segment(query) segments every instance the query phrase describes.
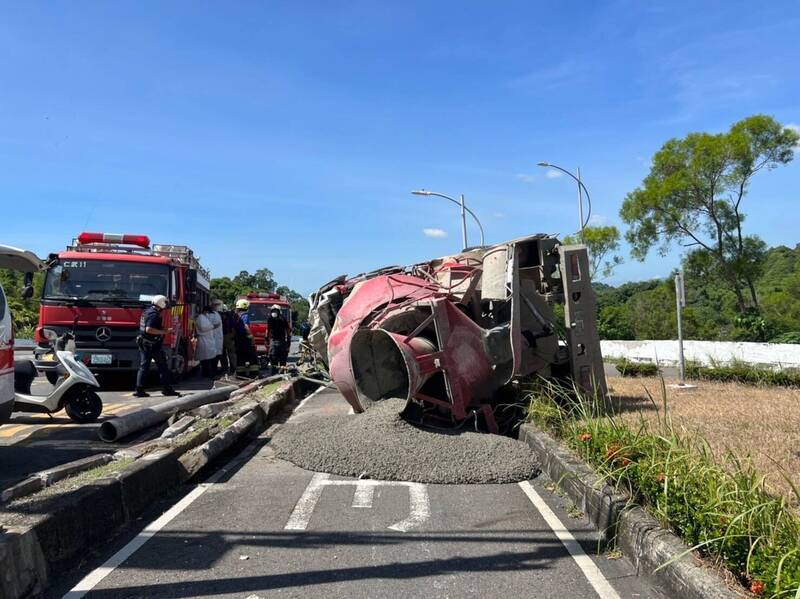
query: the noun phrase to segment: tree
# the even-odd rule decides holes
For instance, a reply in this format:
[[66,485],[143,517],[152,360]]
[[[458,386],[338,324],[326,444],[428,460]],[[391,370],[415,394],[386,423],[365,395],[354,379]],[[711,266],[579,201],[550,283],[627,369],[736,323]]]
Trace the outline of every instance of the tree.
[[273,279],[274,275],[270,269],[262,268],[257,270],[252,275],[247,271],[242,271],[232,279],[233,283],[243,288],[247,288],[247,291],[254,291],[271,292],[275,291],[277,284]]
[[718,134],[691,133],[684,138],[668,140],[653,158],[651,170],[641,186],[626,196],[620,212],[623,221],[630,226],[625,238],[632,244],[632,254],[642,261],[655,245],[663,256],[675,242],[705,251],[704,260],[713,262],[720,278],[735,294],[739,314],[748,314],[748,308],[758,308],[758,298],[755,286],[763,262],[765,246],[757,237],[743,235],[742,224],[745,217],[741,207],[752,178],[760,170],[770,170],[791,161],[800,135],[793,130],[782,126],[770,116],[754,115],[735,123],[727,132]]
[[599,273],[599,278],[606,278],[611,275],[615,267],[622,263],[622,257],[615,254],[609,255],[618,250],[620,235],[618,229],[613,226],[586,226],[583,231],[583,242],[579,233],[564,237],[563,242],[570,245],[585,243],[589,254],[590,276],[594,280]]

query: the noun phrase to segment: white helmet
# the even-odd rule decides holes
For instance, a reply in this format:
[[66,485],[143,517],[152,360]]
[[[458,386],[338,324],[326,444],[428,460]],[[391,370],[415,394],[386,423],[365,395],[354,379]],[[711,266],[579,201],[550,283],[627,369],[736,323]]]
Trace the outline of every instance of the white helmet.
[[276,304],[273,304],[270,309],[273,311],[280,311],[280,306]]
[[168,302],[167,298],[163,295],[155,295],[152,299],[152,304],[160,309],[163,309],[167,307]]

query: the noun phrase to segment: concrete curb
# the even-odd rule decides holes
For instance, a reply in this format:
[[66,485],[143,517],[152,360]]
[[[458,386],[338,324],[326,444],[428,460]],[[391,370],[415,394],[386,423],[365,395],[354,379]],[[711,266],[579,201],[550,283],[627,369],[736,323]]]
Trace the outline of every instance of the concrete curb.
[[182,455],[179,460],[184,468],[184,478],[188,480],[214,459],[251,431],[255,436],[267,428],[268,423],[285,405],[299,396],[303,389],[309,384],[299,379],[294,379],[277,389],[267,400],[247,402],[246,409],[231,407],[232,413],[240,417],[229,427],[199,447]]
[[670,596],[691,599],[734,599],[749,596],[746,592],[732,589],[714,572],[701,564],[692,553],[676,558],[689,549],[678,536],[660,526],[659,522],[639,506],[629,506],[628,497],[609,486],[585,463],[577,458],[555,439],[531,424],[523,424],[518,439],[527,443],[537,455],[543,470],[570,498],[586,515],[598,531],[605,543],[615,542],[622,552],[650,582]]
[[0,597],[11,599],[40,596],[47,587],[50,578],[71,568],[94,546],[107,542],[115,532],[133,521],[156,500],[163,497],[196,474],[212,460],[249,434],[263,431],[283,406],[307,388],[307,383],[299,379],[288,382],[225,430],[210,439],[207,433],[198,435],[180,446],[155,450],[140,457],[132,464],[113,475],[98,479],[73,491],[55,497],[31,498],[25,502],[4,505],[0,509],[11,516],[15,526],[0,530]]
[[98,454],[60,465],[34,474],[14,485],[2,491],[0,495],[0,504],[5,504],[15,499],[35,493],[63,479],[83,471],[91,469],[107,464],[114,458],[109,454]]

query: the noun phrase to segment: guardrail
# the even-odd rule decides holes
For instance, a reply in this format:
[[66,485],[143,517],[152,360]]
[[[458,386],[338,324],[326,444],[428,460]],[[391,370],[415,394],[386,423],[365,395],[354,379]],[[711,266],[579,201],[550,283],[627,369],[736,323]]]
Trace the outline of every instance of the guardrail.
[[[741,362],[752,365],[776,368],[800,368],[800,344],[785,344],[686,340],[684,344],[684,353],[687,361],[694,361],[706,366]],[[657,363],[661,365],[674,365],[678,363],[678,340],[639,340],[635,341],[603,340],[600,345],[604,358],[624,358],[632,361]]]

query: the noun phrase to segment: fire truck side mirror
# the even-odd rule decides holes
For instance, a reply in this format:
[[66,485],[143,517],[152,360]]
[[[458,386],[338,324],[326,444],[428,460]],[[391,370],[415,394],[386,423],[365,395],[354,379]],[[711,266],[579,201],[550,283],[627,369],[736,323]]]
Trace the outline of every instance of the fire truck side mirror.
[[34,290],[33,285],[33,276],[34,276],[32,272],[26,272],[24,276],[24,285],[21,291],[21,295],[22,299],[30,299],[33,295]]
[[197,287],[197,271],[194,269],[188,269],[186,275],[186,280],[185,282],[187,294],[187,302],[191,303],[195,299]]

